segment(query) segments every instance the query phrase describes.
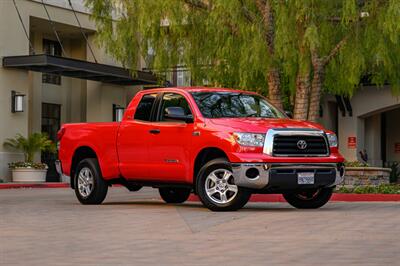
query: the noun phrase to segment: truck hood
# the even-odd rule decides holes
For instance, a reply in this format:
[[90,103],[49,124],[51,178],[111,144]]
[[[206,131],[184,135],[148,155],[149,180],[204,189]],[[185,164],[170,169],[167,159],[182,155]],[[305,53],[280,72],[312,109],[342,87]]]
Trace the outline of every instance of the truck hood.
[[291,119],[259,118],[255,118],[251,117],[249,118],[225,118],[209,119],[210,122],[216,126],[224,128],[229,131],[236,132],[244,132],[265,133],[268,129],[285,128],[305,128],[323,130],[324,128],[319,124],[307,121],[295,120]]

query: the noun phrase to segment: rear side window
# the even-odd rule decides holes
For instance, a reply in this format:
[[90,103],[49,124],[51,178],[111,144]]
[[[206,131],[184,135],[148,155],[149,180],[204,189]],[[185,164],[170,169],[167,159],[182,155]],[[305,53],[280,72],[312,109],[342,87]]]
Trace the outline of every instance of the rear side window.
[[151,117],[151,112],[155,102],[157,95],[158,94],[147,94],[143,96],[137,107],[134,118],[135,120],[150,121]]

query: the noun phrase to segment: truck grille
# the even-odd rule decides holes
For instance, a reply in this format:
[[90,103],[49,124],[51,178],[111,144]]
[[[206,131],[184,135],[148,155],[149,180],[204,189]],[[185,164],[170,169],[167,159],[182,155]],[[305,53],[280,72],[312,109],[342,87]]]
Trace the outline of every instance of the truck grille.
[[329,156],[329,151],[328,146],[325,137],[322,135],[275,135],[273,139],[273,147],[272,151],[274,156],[292,156],[296,157],[309,156]]

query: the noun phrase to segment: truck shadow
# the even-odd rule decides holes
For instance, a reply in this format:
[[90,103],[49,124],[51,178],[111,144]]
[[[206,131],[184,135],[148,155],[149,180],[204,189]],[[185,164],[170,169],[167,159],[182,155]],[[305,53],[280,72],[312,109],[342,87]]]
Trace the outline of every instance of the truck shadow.
[[[317,211],[320,212],[324,212],[337,211],[338,209],[334,207],[329,207],[329,206],[318,209],[313,209],[309,210],[303,209],[304,210],[294,208],[289,205],[285,203],[256,202],[258,203],[251,203],[246,205],[241,209],[237,212],[258,212],[262,211],[275,212],[313,212]],[[199,202],[191,201],[186,202],[182,204],[168,204],[161,201],[157,201],[148,199],[150,200],[121,201],[117,201],[105,202],[101,205],[108,206],[133,206],[165,208],[172,207],[176,207],[182,209],[194,209],[206,211],[210,211]]]

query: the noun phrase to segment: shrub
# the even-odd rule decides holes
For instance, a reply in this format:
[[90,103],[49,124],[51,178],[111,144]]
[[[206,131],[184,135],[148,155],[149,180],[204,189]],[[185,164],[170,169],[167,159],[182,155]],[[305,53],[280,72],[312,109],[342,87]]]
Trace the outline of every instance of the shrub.
[[399,179],[400,181],[400,174],[399,163],[397,162],[393,162],[389,164],[388,167],[391,168],[390,178],[390,182],[392,183],[396,183]]
[[21,135],[22,134],[17,134],[16,137],[8,139],[3,143],[3,146],[10,149],[17,150],[23,152],[24,156],[24,162],[14,162],[9,164],[10,169],[21,168],[47,169],[47,165],[42,163],[33,163],[34,156],[37,152],[41,151],[56,152],[56,145],[48,138],[47,134],[41,133],[33,133],[27,138]]
[[361,162],[357,161],[353,161],[351,162],[347,161],[344,163],[345,167],[368,167],[370,166],[366,163]]
[[396,185],[392,184],[389,185],[385,184],[381,184],[383,185],[373,186],[357,186],[353,188],[345,187],[344,186],[337,189],[339,190],[336,190],[340,193],[346,193],[367,194],[400,194],[400,185]]

